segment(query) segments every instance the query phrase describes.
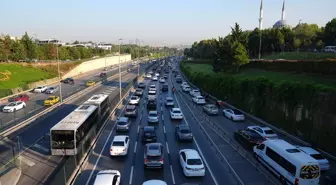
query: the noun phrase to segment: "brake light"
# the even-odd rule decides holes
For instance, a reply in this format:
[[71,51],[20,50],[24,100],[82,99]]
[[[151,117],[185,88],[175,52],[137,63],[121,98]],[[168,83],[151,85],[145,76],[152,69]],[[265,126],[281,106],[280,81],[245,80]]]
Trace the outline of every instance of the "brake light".
[[124,153],[126,150],[126,148],[124,148],[123,151]]
[[148,161],[145,157],[144,162],[145,163],[149,162]]
[[299,179],[297,177],[295,180],[295,185],[299,185]]
[[162,162],[164,162],[163,156],[160,160],[160,162],[164,163]]
[[110,149],[111,153],[113,150],[111,147]]

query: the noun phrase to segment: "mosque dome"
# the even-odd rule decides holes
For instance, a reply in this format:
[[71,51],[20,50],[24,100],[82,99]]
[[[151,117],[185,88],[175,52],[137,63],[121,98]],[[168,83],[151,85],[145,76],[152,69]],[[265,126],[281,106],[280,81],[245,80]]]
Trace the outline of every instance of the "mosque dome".
[[287,23],[287,21],[285,20],[280,20],[276,22],[273,26],[273,28],[279,28],[290,27]]

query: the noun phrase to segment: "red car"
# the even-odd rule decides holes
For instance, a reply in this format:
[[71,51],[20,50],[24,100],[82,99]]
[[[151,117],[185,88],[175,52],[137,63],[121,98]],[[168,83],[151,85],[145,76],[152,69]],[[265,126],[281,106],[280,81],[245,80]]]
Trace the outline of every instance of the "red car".
[[25,102],[29,100],[29,96],[26,94],[23,94],[19,95],[15,97],[14,96],[14,101],[21,101]]

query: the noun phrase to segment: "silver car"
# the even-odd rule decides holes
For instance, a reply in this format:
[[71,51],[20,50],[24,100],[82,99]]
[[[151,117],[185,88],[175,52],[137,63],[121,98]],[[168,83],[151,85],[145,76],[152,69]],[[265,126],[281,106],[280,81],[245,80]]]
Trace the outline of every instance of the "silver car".
[[51,94],[59,91],[59,87],[57,86],[53,87],[49,87],[46,91],[47,94]]
[[158,116],[158,112],[156,111],[149,111],[148,116],[148,123],[158,123],[159,121]]
[[213,104],[207,104],[203,106],[203,111],[209,115],[218,115],[219,112],[217,107]]
[[164,162],[163,151],[163,147],[161,143],[150,143],[145,145],[144,154],[144,164],[145,168],[163,168]]
[[130,121],[128,117],[121,117],[117,120],[116,127],[116,131],[129,131],[130,123]]
[[175,130],[175,135],[177,140],[180,141],[193,141],[193,133],[192,135],[191,130],[188,125],[184,124],[182,125],[178,125]]

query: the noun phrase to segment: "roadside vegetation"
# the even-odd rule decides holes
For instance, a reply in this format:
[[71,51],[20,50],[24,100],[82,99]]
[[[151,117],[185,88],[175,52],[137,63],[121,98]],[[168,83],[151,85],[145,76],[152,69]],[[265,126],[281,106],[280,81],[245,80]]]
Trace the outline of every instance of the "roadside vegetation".
[[[325,46],[336,45],[336,18],[326,24],[323,29],[314,24],[300,24],[293,28],[271,29],[262,30],[263,43],[261,52],[262,58],[275,59],[285,59],[272,61],[256,60],[249,60],[258,56],[259,41],[259,30],[250,31],[242,31],[238,23],[233,27],[230,34],[223,38],[214,39],[195,42],[191,48],[184,51],[187,60],[181,62],[180,67],[182,71],[188,79],[202,90],[210,94],[260,118],[310,143],[314,146],[336,155],[336,142],[333,138],[336,134],[336,116],[334,112],[336,108],[336,69],[335,54],[325,54],[319,53]],[[268,53],[280,53],[275,56]],[[317,49],[316,53],[308,52]],[[289,61],[293,59],[298,61]]]

